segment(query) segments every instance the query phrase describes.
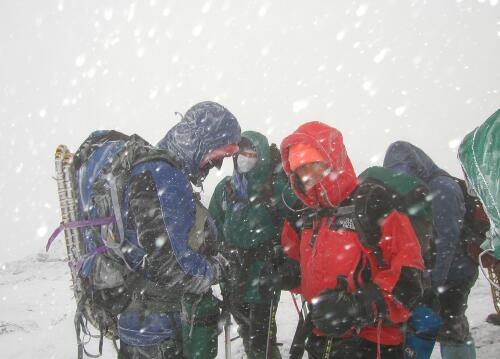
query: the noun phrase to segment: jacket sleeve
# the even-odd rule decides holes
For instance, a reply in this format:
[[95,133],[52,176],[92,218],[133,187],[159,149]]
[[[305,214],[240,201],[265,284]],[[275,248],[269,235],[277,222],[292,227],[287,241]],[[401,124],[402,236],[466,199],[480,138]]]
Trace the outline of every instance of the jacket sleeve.
[[379,244],[386,267],[374,273],[373,281],[383,292],[384,298],[388,306],[388,319],[396,323],[408,320],[409,311],[422,294],[422,273],[425,268],[423,259],[421,255],[421,248],[410,221],[406,215],[394,210],[383,222],[381,228],[381,239]]
[[421,297],[423,293],[422,278],[422,271],[415,268],[409,267],[403,267],[401,270],[400,277],[393,290],[392,294],[404,307],[408,309],[412,309],[416,305],[418,301]]
[[284,223],[281,236],[281,244],[283,248],[285,254],[292,259],[300,263],[300,240],[299,235],[294,227],[290,223],[287,218]]
[[300,260],[300,238],[296,228],[289,223],[288,219],[286,219],[283,226],[281,237],[281,244],[284,254],[281,261],[279,263],[279,269],[287,279],[286,281],[287,285],[281,289],[292,290],[297,293],[301,293],[300,286],[301,279]]
[[139,245],[143,247],[145,252],[146,272],[149,279],[164,287],[173,288],[180,288],[184,291],[196,293],[205,293],[217,279],[217,269],[213,261],[192,250],[188,245],[189,232],[195,221],[195,203],[191,188],[184,175],[170,165],[160,161],[143,163],[133,169],[127,190],[129,205],[129,225],[135,228]]
[[432,206],[435,234],[436,256],[435,266],[431,273],[432,286],[435,290],[445,282],[456,251],[460,248],[461,231],[465,214],[465,207],[463,194],[458,184],[446,177],[439,177],[428,183],[433,195]]
[[225,210],[223,207],[223,203],[224,189],[227,181],[230,177],[226,177],[217,185],[211,197],[208,209],[210,215],[214,221],[216,225],[218,232],[218,240],[219,244],[224,243],[224,236],[223,229],[225,218]]

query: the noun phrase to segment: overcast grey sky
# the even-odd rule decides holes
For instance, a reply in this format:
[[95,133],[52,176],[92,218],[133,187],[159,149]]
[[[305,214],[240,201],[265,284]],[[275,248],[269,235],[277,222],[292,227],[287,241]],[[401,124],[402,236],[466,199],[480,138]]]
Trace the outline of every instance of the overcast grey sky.
[[[0,182],[0,208],[3,233],[0,263],[40,251],[49,233],[58,224],[57,196],[53,179],[53,151],[58,144],[65,143],[73,149],[94,129],[111,128],[140,135],[155,144],[176,121],[175,111],[184,112],[195,102],[215,99],[232,111],[240,121],[243,129],[259,130],[277,142],[303,122],[317,120],[326,122],[343,132],[347,148],[358,173],[371,164],[379,164],[389,143],[399,139],[408,140],[423,148],[440,165],[454,174],[460,174],[455,151],[461,138],[495,111],[500,106],[500,7],[498,0],[328,1],[236,1],[14,0],[0,2],[0,139],[3,146],[0,156],[3,169]],[[206,201],[219,177],[212,175],[205,186]],[[232,170],[227,162],[224,173]]]

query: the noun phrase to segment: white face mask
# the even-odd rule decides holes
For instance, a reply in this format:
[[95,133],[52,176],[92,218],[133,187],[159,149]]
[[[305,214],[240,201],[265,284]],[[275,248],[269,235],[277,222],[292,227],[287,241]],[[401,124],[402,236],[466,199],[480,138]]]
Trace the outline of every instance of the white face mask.
[[253,169],[255,166],[257,162],[257,157],[248,157],[240,154],[237,158],[237,169],[239,173],[246,173]]

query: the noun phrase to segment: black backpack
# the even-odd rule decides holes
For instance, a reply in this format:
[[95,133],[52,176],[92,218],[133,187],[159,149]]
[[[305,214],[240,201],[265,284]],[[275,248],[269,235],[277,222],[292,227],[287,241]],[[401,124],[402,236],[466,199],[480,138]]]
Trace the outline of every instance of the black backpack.
[[[398,173],[390,169],[382,167],[370,167],[359,176],[359,185],[339,207],[320,210],[319,212],[309,211],[302,220],[304,226],[311,226],[312,220],[319,217],[334,216],[335,220],[332,225],[332,229],[345,229],[357,231],[360,242],[366,247],[372,249],[380,268],[385,265],[378,245],[381,235],[380,222],[394,210],[398,211],[407,215],[411,223],[421,247],[422,255],[427,270],[431,270],[435,262],[435,246],[433,240],[433,225],[431,205],[429,199],[429,190],[425,183],[415,177]],[[310,244],[314,245],[315,237],[315,231]]]
[[467,186],[464,180],[455,177],[451,177],[460,187],[463,193],[465,208],[465,213],[461,235],[461,238],[465,245],[466,252],[473,262],[479,265],[478,253],[480,246],[486,239],[486,234],[490,228],[490,223],[488,218],[478,197],[470,195],[467,190]]
[[[77,307],[74,321],[77,335],[78,349],[78,357],[82,358],[84,353],[91,358],[102,355],[103,336],[107,337],[115,342],[118,338],[117,317],[130,303],[133,294],[153,286],[145,279],[146,273],[143,268],[144,251],[124,225],[127,211],[123,194],[128,182],[130,171],[138,164],[149,161],[161,160],[177,167],[174,159],[165,152],[152,146],[137,135],[128,136],[115,131],[95,131],[87,138],[73,156],[65,146],[60,146],[56,155],[56,167],[63,223],[50,238],[48,248],[62,228],[64,228]],[[89,354],[85,348],[85,343],[81,338],[81,332],[88,337],[93,337],[88,328],[89,321],[99,332],[99,355]]]

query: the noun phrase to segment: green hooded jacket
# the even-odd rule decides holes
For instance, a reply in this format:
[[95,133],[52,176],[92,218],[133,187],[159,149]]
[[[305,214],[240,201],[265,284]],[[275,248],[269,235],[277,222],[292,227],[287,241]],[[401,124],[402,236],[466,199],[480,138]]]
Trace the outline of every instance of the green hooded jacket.
[[500,199],[500,109],[493,114],[482,125],[471,132],[464,138],[459,148],[458,155],[461,164],[468,181],[477,194],[483,204],[484,209],[490,220],[491,228],[487,236],[489,238],[482,244],[483,249],[494,249],[493,255],[500,260],[500,211],[499,207]]
[[[279,245],[282,226],[285,218],[289,212],[284,202],[294,203],[296,198],[288,183],[288,179],[279,165],[278,171],[272,162],[270,148],[267,138],[258,132],[248,131],[241,134],[242,138],[250,141],[257,151],[257,160],[255,167],[246,173],[248,200],[244,202],[237,202],[231,193],[235,192],[231,177],[226,177],[216,186],[209,205],[209,211],[219,231],[219,238],[222,253],[228,258],[231,264],[231,277],[226,281],[232,301],[248,303],[264,303],[268,301],[260,296],[258,289],[258,278],[261,270],[265,263],[270,260],[274,246]],[[274,209],[268,209],[272,202]]]

